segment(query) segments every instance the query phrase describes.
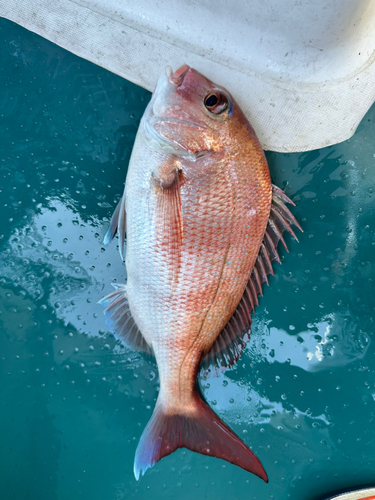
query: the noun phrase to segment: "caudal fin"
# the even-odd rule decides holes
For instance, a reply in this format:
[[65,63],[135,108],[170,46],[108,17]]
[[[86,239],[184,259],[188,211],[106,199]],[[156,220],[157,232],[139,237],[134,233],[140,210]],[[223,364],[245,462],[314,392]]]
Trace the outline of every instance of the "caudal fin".
[[203,401],[196,392],[194,400],[196,407],[189,415],[169,414],[164,411],[162,404],[157,403],[153,414],[142,435],[136,451],[134,466],[134,472],[136,480],[157,462],[177,449],[183,447],[199,453],[223,459],[240,467],[258,476],[268,483],[268,477],[260,461],[231,429],[223,423],[220,419]]

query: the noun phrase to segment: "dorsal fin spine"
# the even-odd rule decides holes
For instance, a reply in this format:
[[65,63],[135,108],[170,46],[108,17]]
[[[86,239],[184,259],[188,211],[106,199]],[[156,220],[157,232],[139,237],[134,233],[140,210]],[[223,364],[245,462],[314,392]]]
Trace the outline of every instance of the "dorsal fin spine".
[[246,319],[247,318],[251,318],[251,307],[249,303],[246,295],[245,294],[245,290],[241,301],[245,314]]
[[213,349],[211,349],[208,354],[209,359],[208,361],[214,368],[217,367],[218,360],[217,359],[215,355],[215,350]]
[[249,319],[251,319],[251,314],[249,314],[245,306],[245,305],[244,301],[240,301],[239,308],[242,312],[245,324],[245,329],[248,323]]
[[259,304],[257,296],[257,292],[255,288],[255,284],[253,279],[250,279],[249,282],[249,287],[251,291],[252,296],[254,305],[258,306]]
[[256,266],[260,275],[261,281],[263,285],[264,281],[268,285],[267,273],[264,264],[263,259],[260,252],[257,257]]
[[246,322],[245,322],[243,317],[242,316],[242,309],[241,311],[238,303],[238,306],[236,310],[234,311],[233,316],[236,320],[239,327],[239,328],[243,329],[246,328]]
[[248,284],[245,289],[245,293],[248,300],[250,304],[251,308],[251,309],[254,313],[255,308],[251,293],[249,286]]
[[275,185],[272,185],[272,196],[273,200],[278,199],[284,202],[292,205],[295,206],[295,204],[285,193],[282,189]]
[[263,295],[262,290],[262,285],[258,270],[256,266],[257,265],[254,265],[253,272],[254,280],[257,291],[258,294]]
[[228,346],[232,345],[232,343],[227,331],[226,328],[223,331],[223,341],[225,340],[226,347],[225,350],[225,354],[228,359],[225,358],[226,366],[229,366],[232,361],[234,357],[232,351]]
[[266,233],[265,231],[264,241],[267,249],[270,256],[271,260],[274,260],[280,263],[280,259],[276,250],[276,247],[269,233],[267,228]]
[[[284,200],[281,198],[274,195],[273,198],[273,205],[277,207],[289,224],[293,224],[295,226],[303,233],[302,229],[297,221],[293,215],[283,202]],[[287,203],[290,203],[294,205],[295,204],[288,199]]]
[[271,212],[275,221],[279,226],[280,230],[289,232],[294,238],[298,241],[298,240],[295,234],[287,220],[286,220],[278,209],[274,206],[271,207]]
[[247,318],[251,318],[251,312],[252,310],[251,305],[249,302],[248,295],[245,287],[245,290],[243,296],[243,301],[242,299],[244,310],[245,308]]
[[268,226],[268,228],[267,228],[270,233],[271,237],[273,236],[275,246],[277,246],[278,241],[281,241],[286,251],[289,252],[284,239],[280,230],[274,220],[272,216],[270,216]]
[[[241,330],[239,330],[239,325],[235,315],[234,313],[230,322],[231,323],[233,323],[235,327],[235,331],[237,332]],[[236,339],[237,335],[234,331],[234,339],[235,337]]]
[[273,274],[272,262],[271,262],[269,254],[265,245],[263,241],[262,243],[261,248],[262,258],[263,256],[263,262],[267,268],[267,274],[269,274],[273,275],[274,273]]
[[237,337],[237,336],[231,324],[231,322],[229,322],[228,325],[228,327],[230,331],[230,337],[232,342],[233,348],[233,355],[235,360],[237,360],[240,354],[238,350],[237,345],[235,341]]
[[[218,347],[219,351],[221,351],[222,352],[224,356],[224,361],[227,355],[227,347],[222,336],[220,336],[220,340],[218,337],[219,342]],[[217,358],[215,358],[216,364],[217,362]],[[219,367],[220,369],[220,366]]]
[[[249,320],[246,316],[245,311],[241,302],[241,306],[240,303],[237,309],[238,313],[239,318],[240,317],[242,328],[242,332],[246,331],[246,330],[248,327]],[[242,340],[241,335],[237,334],[237,336],[239,340],[240,343],[242,343]]]

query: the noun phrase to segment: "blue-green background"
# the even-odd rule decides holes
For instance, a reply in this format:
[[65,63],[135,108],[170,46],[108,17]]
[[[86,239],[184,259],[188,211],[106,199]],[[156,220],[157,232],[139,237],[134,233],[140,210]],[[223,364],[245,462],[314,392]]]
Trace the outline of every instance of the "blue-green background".
[[375,106],[369,111],[352,139],[336,146],[300,154],[267,153],[273,180],[298,204],[293,211],[304,229],[298,243],[287,238],[290,254],[281,249],[282,265],[274,264],[275,273],[255,313],[251,343],[236,367],[217,378],[200,381],[205,398],[226,423],[234,429],[261,459],[271,479],[268,485],[241,469],[220,460],[180,450],[158,463],[137,483],[133,475],[133,457],[138,440],[151,414],[158,391],[158,375],[155,363],[121,345],[107,330],[98,300],[111,290],[111,281],[123,282],[127,276],[114,242],[105,249],[100,242],[116,203],[122,192],[127,166],[138,123],[150,97],[150,93],[70,53],[2,18],[0,24],[0,370],[0,498],[23,500],[182,499],[317,500],[335,492],[375,484],[374,256],[375,248]]

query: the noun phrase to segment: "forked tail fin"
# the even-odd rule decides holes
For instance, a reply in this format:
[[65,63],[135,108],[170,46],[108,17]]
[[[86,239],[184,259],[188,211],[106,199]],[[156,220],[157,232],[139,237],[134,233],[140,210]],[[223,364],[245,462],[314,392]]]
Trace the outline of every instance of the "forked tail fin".
[[260,461],[231,429],[223,423],[220,419],[203,401],[197,391],[194,399],[195,409],[188,414],[173,414],[165,411],[162,404],[157,402],[153,414],[142,435],[136,451],[134,466],[134,472],[136,479],[157,462],[177,449],[183,447],[202,454],[217,457],[239,466],[268,482],[268,477]]

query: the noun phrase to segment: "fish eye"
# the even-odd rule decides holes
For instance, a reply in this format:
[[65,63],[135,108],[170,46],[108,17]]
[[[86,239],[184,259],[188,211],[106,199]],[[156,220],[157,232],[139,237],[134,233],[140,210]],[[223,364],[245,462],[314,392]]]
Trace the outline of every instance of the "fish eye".
[[213,114],[218,115],[224,112],[228,107],[228,98],[223,94],[217,91],[210,92],[205,98],[204,105],[208,111]]

